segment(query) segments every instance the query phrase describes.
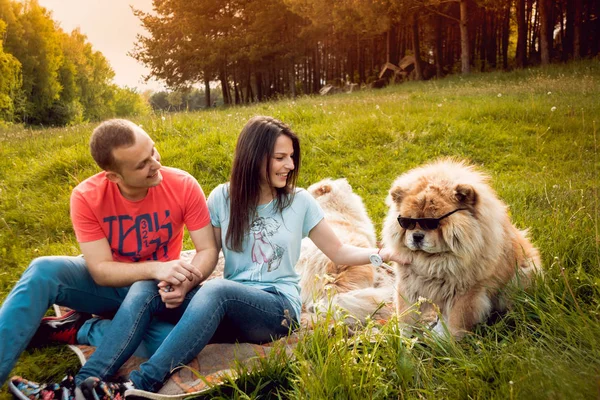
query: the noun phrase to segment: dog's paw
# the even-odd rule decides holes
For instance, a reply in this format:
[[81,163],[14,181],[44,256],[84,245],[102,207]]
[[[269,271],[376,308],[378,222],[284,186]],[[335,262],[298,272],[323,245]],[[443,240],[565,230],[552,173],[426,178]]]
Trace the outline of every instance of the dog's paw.
[[437,319],[439,320],[430,328],[431,333],[439,338],[446,339],[450,339],[451,335],[447,328],[448,327],[445,327],[441,320]]

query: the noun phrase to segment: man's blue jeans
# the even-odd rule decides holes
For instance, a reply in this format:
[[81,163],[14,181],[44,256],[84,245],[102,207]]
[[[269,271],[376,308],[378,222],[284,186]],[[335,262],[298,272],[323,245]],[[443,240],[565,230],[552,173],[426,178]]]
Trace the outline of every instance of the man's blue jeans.
[[[37,330],[40,322],[51,305],[56,304],[85,312],[101,315],[111,315],[116,312],[127,294],[129,288],[115,288],[99,286],[93,280],[88,271],[83,257],[59,257],[40,257],[33,261],[4,301],[0,309],[0,386],[4,383],[19,357]],[[146,332],[149,339],[144,344],[149,351],[135,353],[141,356],[149,356],[160,344],[173,326],[170,324],[153,322]],[[95,321],[91,320],[79,330],[78,339],[83,338],[83,344],[97,344],[86,340],[100,337],[105,329],[109,321]]]
[[210,342],[242,342],[263,343],[286,335],[297,326],[297,319],[289,301],[274,289],[262,290],[224,279],[214,279],[206,282],[200,287],[189,292],[181,306],[175,309],[166,309],[157,290],[157,281],[141,281],[133,284],[104,336],[103,341],[75,378],[77,385],[90,376],[105,379],[115,374],[119,368],[133,353],[140,343],[154,316],[177,323],[153,356],[140,366],[140,370],[131,372],[130,377],[136,388],[149,391],[157,391],[174,367],[188,363]]

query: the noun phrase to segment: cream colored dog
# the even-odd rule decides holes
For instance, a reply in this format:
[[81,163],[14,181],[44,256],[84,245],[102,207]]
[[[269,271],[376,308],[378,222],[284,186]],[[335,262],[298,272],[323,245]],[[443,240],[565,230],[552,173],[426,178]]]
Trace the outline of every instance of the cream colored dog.
[[511,222],[507,213],[507,207],[488,184],[488,177],[471,166],[451,160],[442,160],[407,172],[395,180],[386,199],[390,210],[385,220],[382,234],[384,245],[392,248],[401,254],[413,259],[412,265],[396,265],[396,310],[402,321],[409,323],[415,322],[418,314],[409,310],[421,297],[428,299],[438,306],[444,319],[434,327],[434,331],[442,334],[446,332],[445,326],[451,335],[459,339],[476,324],[486,320],[492,310],[505,310],[507,303],[502,291],[512,282],[521,287],[528,286],[536,271],[541,271],[541,263],[538,251],[527,238],[527,232],[518,230]]
[[[387,280],[387,286],[392,289],[391,281],[387,278],[383,271],[378,270],[370,264],[358,266],[337,265],[328,258],[314,245],[310,239],[303,239],[301,256],[295,268],[301,275],[300,285],[303,304],[306,310],[314,311],[315,302],[323,304],[330,298],[334,298],[334,302],[359,319],[364,320],[366,315],[363,306],[362,296],[370,296],[360,289],[369,289],[380,285]],[[374,228],[361,198],[353,192],[352,188],[346,179],[331,179],[327,178],[310,186],[308,190],[315,198],[324,211],[326,220],[343,243],[350,244],[360,247],[371,248],[376,247],[376,237]],[[391,301],[393,297],[390,290],[385,300]],[[377,293],[375,301],[382,296]],[[374,311],[377,306],[370,306]]]

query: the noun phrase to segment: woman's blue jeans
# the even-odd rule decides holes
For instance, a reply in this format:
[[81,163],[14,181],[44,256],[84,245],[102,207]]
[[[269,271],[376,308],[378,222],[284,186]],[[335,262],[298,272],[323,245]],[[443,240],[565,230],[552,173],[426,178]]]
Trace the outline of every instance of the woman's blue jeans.
[[288,300],[274,289],[262,290],[224,279],[214,279],[189,292],[181,306],[175,309],[167,309],[162,301],[155,281],[141,281],[133,284],[113,320],[100,345],[75,378],[77,385],[90,376],[105,379],[115,374],[140,344],[154,316],[177,324],[151,358],[140,366],[140,370],[131,372],[130,378],[136,388],[153,392],[160,388],[174,367],[187,364],[210,342],[240,342],[263,343],[286,335],[297,326],[297,318]]
[[[53,304],[69,307],[84,312],[108,316],[115,313],[125,298],[129,288],[117,288],[98,286],[89,273],[83,257],[54,256],[55,257],[41,257],[32,261],[0,307],[0,386],[4,383],[21,354],[37,330],[40,322],[48,309]],[[143,356],[157,348],[172,327],[172,324],[154,321],[146,332],[144,346],[149,351],[135,353]],[[81,328],[77,339],[85,336],[92,339],[102,334],[101,325],[109,324],[108,319],[99,321],[91,321]]]

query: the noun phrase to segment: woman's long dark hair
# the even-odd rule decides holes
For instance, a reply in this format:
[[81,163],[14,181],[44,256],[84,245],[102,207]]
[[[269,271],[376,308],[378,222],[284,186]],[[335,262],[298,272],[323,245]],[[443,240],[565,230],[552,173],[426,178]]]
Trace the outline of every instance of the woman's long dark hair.
[[226,246],[230,249],[238,252],[242,251],[243,240],[248,235],[250,227],[250,221],[255,215],[260,198],[261,168],[266,159],[266,174],[267,184],[271,187],[270,174],[270,161],[273,156],[274,148],[277,138],[281,135],[285,135],[291,139],[293,144],[293,159],[295,168],[288,173],[286,186],[282,188],[276,188],[275,205],[280,212],[290,205],[293,201],[300,164],[300,149],[299,140],[295,133],[284,123],[274,118],[263,116],[256,116],[249,120],[240,133],[236,146],[230,180],[229,192],[230,208],[230,220],[226,235]]

